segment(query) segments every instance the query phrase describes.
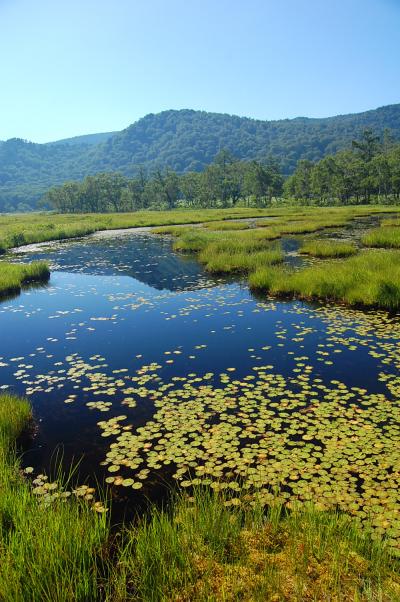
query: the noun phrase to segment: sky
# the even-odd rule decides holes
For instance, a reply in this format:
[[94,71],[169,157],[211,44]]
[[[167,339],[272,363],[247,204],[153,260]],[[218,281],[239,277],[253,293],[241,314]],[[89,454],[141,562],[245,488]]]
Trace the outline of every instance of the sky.
[[0,0],[0,140],[17,137],[38,142],[46,142],[82,134],[120,130],[147,114],[170,109],[190,108],[271,120],[300,116],[321,117],[361,111],[400,102],[400,0],[34,0]]

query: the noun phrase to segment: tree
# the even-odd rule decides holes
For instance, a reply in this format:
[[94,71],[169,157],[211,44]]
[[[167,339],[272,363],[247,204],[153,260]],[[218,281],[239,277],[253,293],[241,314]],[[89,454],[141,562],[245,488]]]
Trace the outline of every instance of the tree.
[[359,141],[355,140],[352,141],[352,147],[358,150],[362,159],[366,162],[372,161],[371,160],[379,150],[380,146],[380,140],[379,136],[375,135],[372,129],[367,128],[363,132],[361,139]]

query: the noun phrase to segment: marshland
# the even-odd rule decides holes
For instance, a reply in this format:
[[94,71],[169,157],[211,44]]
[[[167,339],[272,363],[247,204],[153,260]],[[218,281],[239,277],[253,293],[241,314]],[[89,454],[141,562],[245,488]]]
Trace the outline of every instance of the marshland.
[[72,215],[42,214],[0,218],[0,237],[4,251],[0,266],[4,297],[0,306],[1,466],[0,598],[6,600],[322,600],[327,590],[338,600],[400,600],[399,558],[400,540],[399,449],[400,241],[396,246],[398,207],[397,206],[309,207]]

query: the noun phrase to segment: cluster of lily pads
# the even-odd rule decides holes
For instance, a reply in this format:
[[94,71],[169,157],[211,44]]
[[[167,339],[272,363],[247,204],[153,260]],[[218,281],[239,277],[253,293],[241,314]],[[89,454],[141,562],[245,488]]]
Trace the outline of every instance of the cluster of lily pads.
[[[45,507],[56,501],[62,500],[66,500],[72,496],[82,499],[91,504],[92,509],[96,512],[101,513],[108,512],[103,502],[94,499],[95,489],[85,484],[81,484],[70,491],[63,488],[58,481],[50,481],[46,474],[39,474],[32,480],[33,490],[33,494],[37,496],[42,506]],[[32,475],[33,471],[33,467],[26,467],[23,471],[25,475]]]
[[[396,548],[400,534],[400,495],[398,488],[400,473],[400,408],[397,403],[400,389],[399,323],[383,312],[367,313],[323,307],[318,310],[297,307],[296,313],[310,314],[316,311],[320,319],[326,322],[329,335],[325,344],[318,343],[319,360],[332,366],[335,354],[344,348],[357,353],[363,348],[383,366],[378,378],[387,391],[375,393],[360,387],[351,387],[337,378],[327,382],[318,376],[310,358],[305,354],[294,355],[295,366],[289,376],[283,376],[270,364],[255,365],[252,372],[237,380],[233,366],[217,376],[211,372],[202,375],[194,372],[163,382],[157,374],[162,365],[155,363],[142,367],[131,379],[136,385],[130,388],[128,399],[152,401],[156,412],[145,424],[136,428],[125,414],[98,422],[103,437],[110,438],[111,443],[103,463],[109,473],[107,483],[138,489],[157,473],[168,470],[183,488],[198,484],[255,495],[266,504],[278,496],[288,504],[314,500],[321,509],[337,507],[373,524],[377,536],[385,533]],[[297,328],[296,340],[301,349],[305,337],[315,331],[308,325],[291,324]],[[87,372],[90,367],[74,357],[75,371]],[[278,324],[277,337],[283,342],[287,336],[287,328]],[[239,497],[232,497],[230,503],[239,503]]]

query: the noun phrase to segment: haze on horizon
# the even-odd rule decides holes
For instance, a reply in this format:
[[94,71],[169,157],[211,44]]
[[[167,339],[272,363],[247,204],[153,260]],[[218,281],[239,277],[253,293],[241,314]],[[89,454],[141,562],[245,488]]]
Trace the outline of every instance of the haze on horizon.
[[119,1],[91,0],[81,3],[76,0],[53,2],[49,0],[0,0],[0,51],[2,58],[2,92],[0,96],[0,140],[16,137],[44,142],[90,133],[120,130],[147,114],[169,109],[191,108],[271,120],[301,116],[320,117],[359,112],[400,101],[400,3],[396,0],[282,0],[279,5],[271,0],[226,0],[197,2],[180,0]]

